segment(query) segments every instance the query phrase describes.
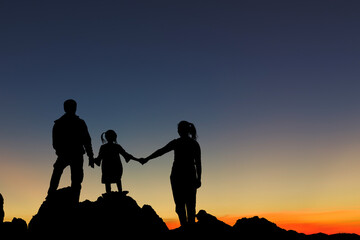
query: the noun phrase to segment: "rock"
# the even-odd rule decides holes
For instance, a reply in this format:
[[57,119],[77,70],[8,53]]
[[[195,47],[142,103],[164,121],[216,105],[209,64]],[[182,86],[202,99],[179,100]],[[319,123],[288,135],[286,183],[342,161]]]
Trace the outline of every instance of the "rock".
[[25,221],[23,219],[19,218],[13,218],[12,222],[4,222],[4,199],[2,195],[0,193],[0,239],[19,239],[25,237],[27,233],[27,225]]
[[210,214],[209,214],[204,210],[200,210],[197,215],[198,222],[196,224],[199,226],[197,227],[204,229],[201,231],[205,231],[210,232],[210,234],[224,233],[228,234],[228,233],[232,232],[232,227],[223,222],[219,220],[214,216]]
[[169,230],[165,223],[157,214],[153,208],[149,205],[144,205],[141,210],[143,210],[141,212],[142,218],[141,218],[143,222],[142,226],[143,226],[145,231],[149,233],[167,233]]
[[200,210],[197,215],[198,222],[192,225],[183,226],[177,229],[171,231],[171,238],[180,239],[209,239],[213,238],[228,239],[233,239],[233,231],[232,227],[219,220],[213,215],[209,214],[204,210]]
[[250,239],[264,239],[295,240],[302,239],[306,236],[303,234],[299,234],[294,231],[287,231],[279,227],[275,224],[271,222],[264,218],[260,218],[256,216],[252,218],[243,218],[238,220],[233,227],[234,230],[237,234]]
[[135,200],[123,193],[113,192],[109,194],[103,194],[94,202],[87,200],[83,202],[77,203],[71,200],[72,193],[70,188],[57,190],[56,194],[46,199],[41,206],[38,212],[32,219],[29,224],[29,230],[32,236],[55,236],[59,236],[84,237],[125,236],[139,237],[151,234],[161,234],[167,232],[168,228],[162,220],[150,206],[146,205],[139,207]]
[[29,230],[26,232],[26,224],[23,220],[14,218],[12,222],[0,224],[0,239],[4,236],[25,236],[30,239],[41,238],[61,238],[72,239],[76,238],[83,239],[92,238],[90,239],[121,238],[127,237],[134,239],[154,238],[159,239],[208,239],[212,238],[225,239],[233,239],[256,240],[260,239],[295,240],[331,240],[335,239],[348,240],[360,240],[360,236],[353,234],[339,234],[333,235],[319,234],[307,235],[282,229],[275,224],[263,218],[256,217],[239,219],[233,227],[226,224],[204,210],[200,210],[197,215],[198,222],[194,224],[178,228],[170,231],[151,206],[147,205],[140,207],[134,199],[126,195],[128,192],[104,194],[93,202],[88,200],[79,203],[72,199],[73,193],[71,188],[59,189],[54,195],[47,198],[42,204],[38,212],[31,220],[29,224]]
[[12,222],[4,222],[0,224],[0,239],[21,239],[26,237],[27,235],[27,226],[26,221],[20,218],[13,218]]

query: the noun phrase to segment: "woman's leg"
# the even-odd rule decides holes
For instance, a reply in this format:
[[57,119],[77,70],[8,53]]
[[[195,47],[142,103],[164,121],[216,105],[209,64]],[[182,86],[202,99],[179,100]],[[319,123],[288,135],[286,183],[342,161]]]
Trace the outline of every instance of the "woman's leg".
[[180,183],[179,185],[176,181],[173,180],[171,181],[173,196],[175,204],[176,205],[175,210],[178,215],[180,223],[181,227],[182,226],[186,225],[187,221],[185,205],[185,198],[183,189]]
[[175,201],[176,206],[175,210],[178,215],[180,223],[181,227],[182,226],[186,225],[187,221],[185,205],[184,201]]
[[186,206],[188,221],[188,223],[192,224],[195,223],[196,207],[196,188],[192,188],[188,190],[186,195]]

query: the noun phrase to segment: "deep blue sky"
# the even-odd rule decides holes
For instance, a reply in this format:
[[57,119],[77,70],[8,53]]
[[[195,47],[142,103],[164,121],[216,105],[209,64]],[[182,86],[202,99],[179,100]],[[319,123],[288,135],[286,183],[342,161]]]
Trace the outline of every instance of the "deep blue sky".
[[[3,113],[7,122],[14,123],[14,116],[23,121],[29,117],[36,122],[41,121],[45,111],[57,115],[59,103],[70,96],[77,99],[80,105],[79,110],[99,119],[121,114],[121,119],[127,118],[131,121],[176,121],[182,117],[213,119],[223,118],[230,123],[247,120],[251,122],[262,115],[267,117],[277,114],[294,114],[298,117],[315,114],[326,118],[334,114],[353,112],[358,91],[359,61],[359,3],[355,1],[299,1],[295,2],[281,1],[190,1],[3,1],[1,5],[1,75],[2,87],[1,100]],[[172,117],[168,120],[163,116]]]
[[[357,149],[360,93],[360,1],[309,1],[72,1],[0,1],[0,110],[0,159],[6,167],[0,166],[0,191],[5,191],[11,200],[24,193],[7,184],[8,180],[1,171],[26,171],[25,179],[38,177],[38,190],[45,195],[55,156],[51,147],[51,130],[54,120],[63,115],[62,102],[70,97],[78,101],[78,114],[87,121],[96,154],[100,145],[100,134],[109,128],[118,131],[119,143],[136,156],[144,156],[176,137],[176,124],[183,119],[194,122],[198,129],[204,157],[204,180],[203,199],[207,199],[221,189],[231,188],[228,183],[237,184],[246,178],[260,179],[265,173],[272,179],[271,170],[280,169],[274,180],[274,195],[288,191],[290,187],[276,184],[287,180],[299,189],[304,189],[302,177],[310,174],[306,182],[324,183],[316,174],[324,174],[330,155],[334,157],[331,161],[343,166],[335,153],[327,153],[327,147],[335,151],[349,145]],[[164,160],[144,168],[128,167],[129,177],[124,176],[124,183],[139,200],[156,205],[159,197],[146,197],[144,182],[151,182],[148,177],[161,173],[168,184],[172,156],[168,155]],[[270,201],[260,207],[252,205],[251,197],[244,199],[241,192],[221,190],[230,202],[198,200],[206,207],[223,214],[232,213],[231,209],[221,207],[245,201],[238,204],[262,211],[279,210],[278,204],[272,205]],[[96,198],[103,187],[100,183],[100,174],[88,170],[83,197]],[[158,211],[173,213],[170,187],[165,184],[164,191],[170,200],[169,207]],[[254,197],[264,186],[254,184],[247,194]],[[357,162],[355,152],[346,162],[351,165]],[[44,196],[31,200],[36,207]],[[294,177],[293,182],[281,174],[285,172]],[[299,205],[290,202],[288,208],[295,209]],[[310,199],[305,207],[312,208]],[[326,191],[323,198],[331,196]]]

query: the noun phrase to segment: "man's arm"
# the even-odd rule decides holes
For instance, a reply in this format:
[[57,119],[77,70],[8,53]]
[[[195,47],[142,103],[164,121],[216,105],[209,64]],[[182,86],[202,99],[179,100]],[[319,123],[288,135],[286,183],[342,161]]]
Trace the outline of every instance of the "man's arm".
[[57,124],[55,123],[52,130],[52,144],[54,149],[56,153],[56,155],[59,155],[60,151],[59,146],[59,141],[58,143],[59,135],[58,137],[59,130]]
[[91,140],[90,134],[89,134],[87,126],[85,122],[83,120],[83,144],[88,157],[93,157],[94,154],[93,153],[92,145]]
[[91,138],[86,124],[84,120],[83,123],[83,144],[86,152],[89,159],[89,167],[90,165],[93,169],[94,167],[94,155],[92,147]]

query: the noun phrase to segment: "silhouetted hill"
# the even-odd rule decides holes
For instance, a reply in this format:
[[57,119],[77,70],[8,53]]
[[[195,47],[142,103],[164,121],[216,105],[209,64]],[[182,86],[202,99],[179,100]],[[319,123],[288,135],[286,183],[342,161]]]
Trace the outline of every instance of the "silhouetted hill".
[[0,239],[25,239],[27,236],[27,226],[26,221],[20,218],[13,218],[11,222],[6,222],[0,223]]
[[[21,219],[14,218],[12,222],[0,223],[0,239],[45,239],[43,238],[51,239],[55,237],[64,237],[68,239],[86,239],[88,236],[92,239],[103,239],[107,237],[111,238],[120,239],[125,237],[135,239],[153,238],[160,239],[208,239],[212,238],[229,239],[254,240],[260,239],[295,240],[360,240],[360,236],[353,234],[337,234],[333,235],[319,234],[307,235],[293,231],[288,231],[279,227],[275,224],[263,218],[256,217],[239,219],[234,226],[230,226],[203,210],[198,211],[196,224],[172,230],[169,230],[163,221],[149,205],[139,206],[135,200],[123,193],[114,192],[109,194],[103,194],[96,201],[92,202],[88,200],[78,203],[74,202],[73,194],[71,188],[64,188],[56,191],[56,193],[44,201],[39,209],[37,214],[32,218],[29,224],[28,230],[26,230],[26,222]],[[13,238],[4,238],[4,236],[11,237]]]
[[171,230],[170,236],[175,239],[208,239],[212,238],[229,239],[254,240],[274,240],[272,239],[281,240],[360,240],[360,236],[353,234],[337,234],[331,235],[321,234],[307,235],[291,230],[288,231],[281,228],[264,218],[260,218],[256,216],[251,218],[245,218],[239,219],[233,227],[230,226],[219,220],[214,216],[210,215],[201,209],[197,215],[198,222],[193,226]]
[[29,231],[31,235],[44,237],[49,236],[57,235],[77,237],[78,236],[82,238],[85,236],[93,237],[116,236],[134,236],[159,234],[168,232],[168,228],[163,221],[150,206],[146,205],[139,207],[135,200],[123,193],[114,192],[109,194],[104,194],[94,202],[87,200],[78,204],[71,201],[71,188],[65,188],[57,191],[55,195],[43,202],[38,212],[32,219],[29,224]]
[[294,231],[288,231],[281,228],[264,218],[260,218],[256,216],[252,218],[244,218],[237,220],[233,228],[236,233],[236,235],[240,235],[244,237],[244,238],[255,239],[305,239],[306,235],[304,234],[298,233]]
[[27,225],[25,221],[23,219],[19,218],[13,218],[11,222],[3,222],[5,213],[4,212],[4,199],[1,193],[0,194],[0,239],[21,239],[26,237],[27,233]]

